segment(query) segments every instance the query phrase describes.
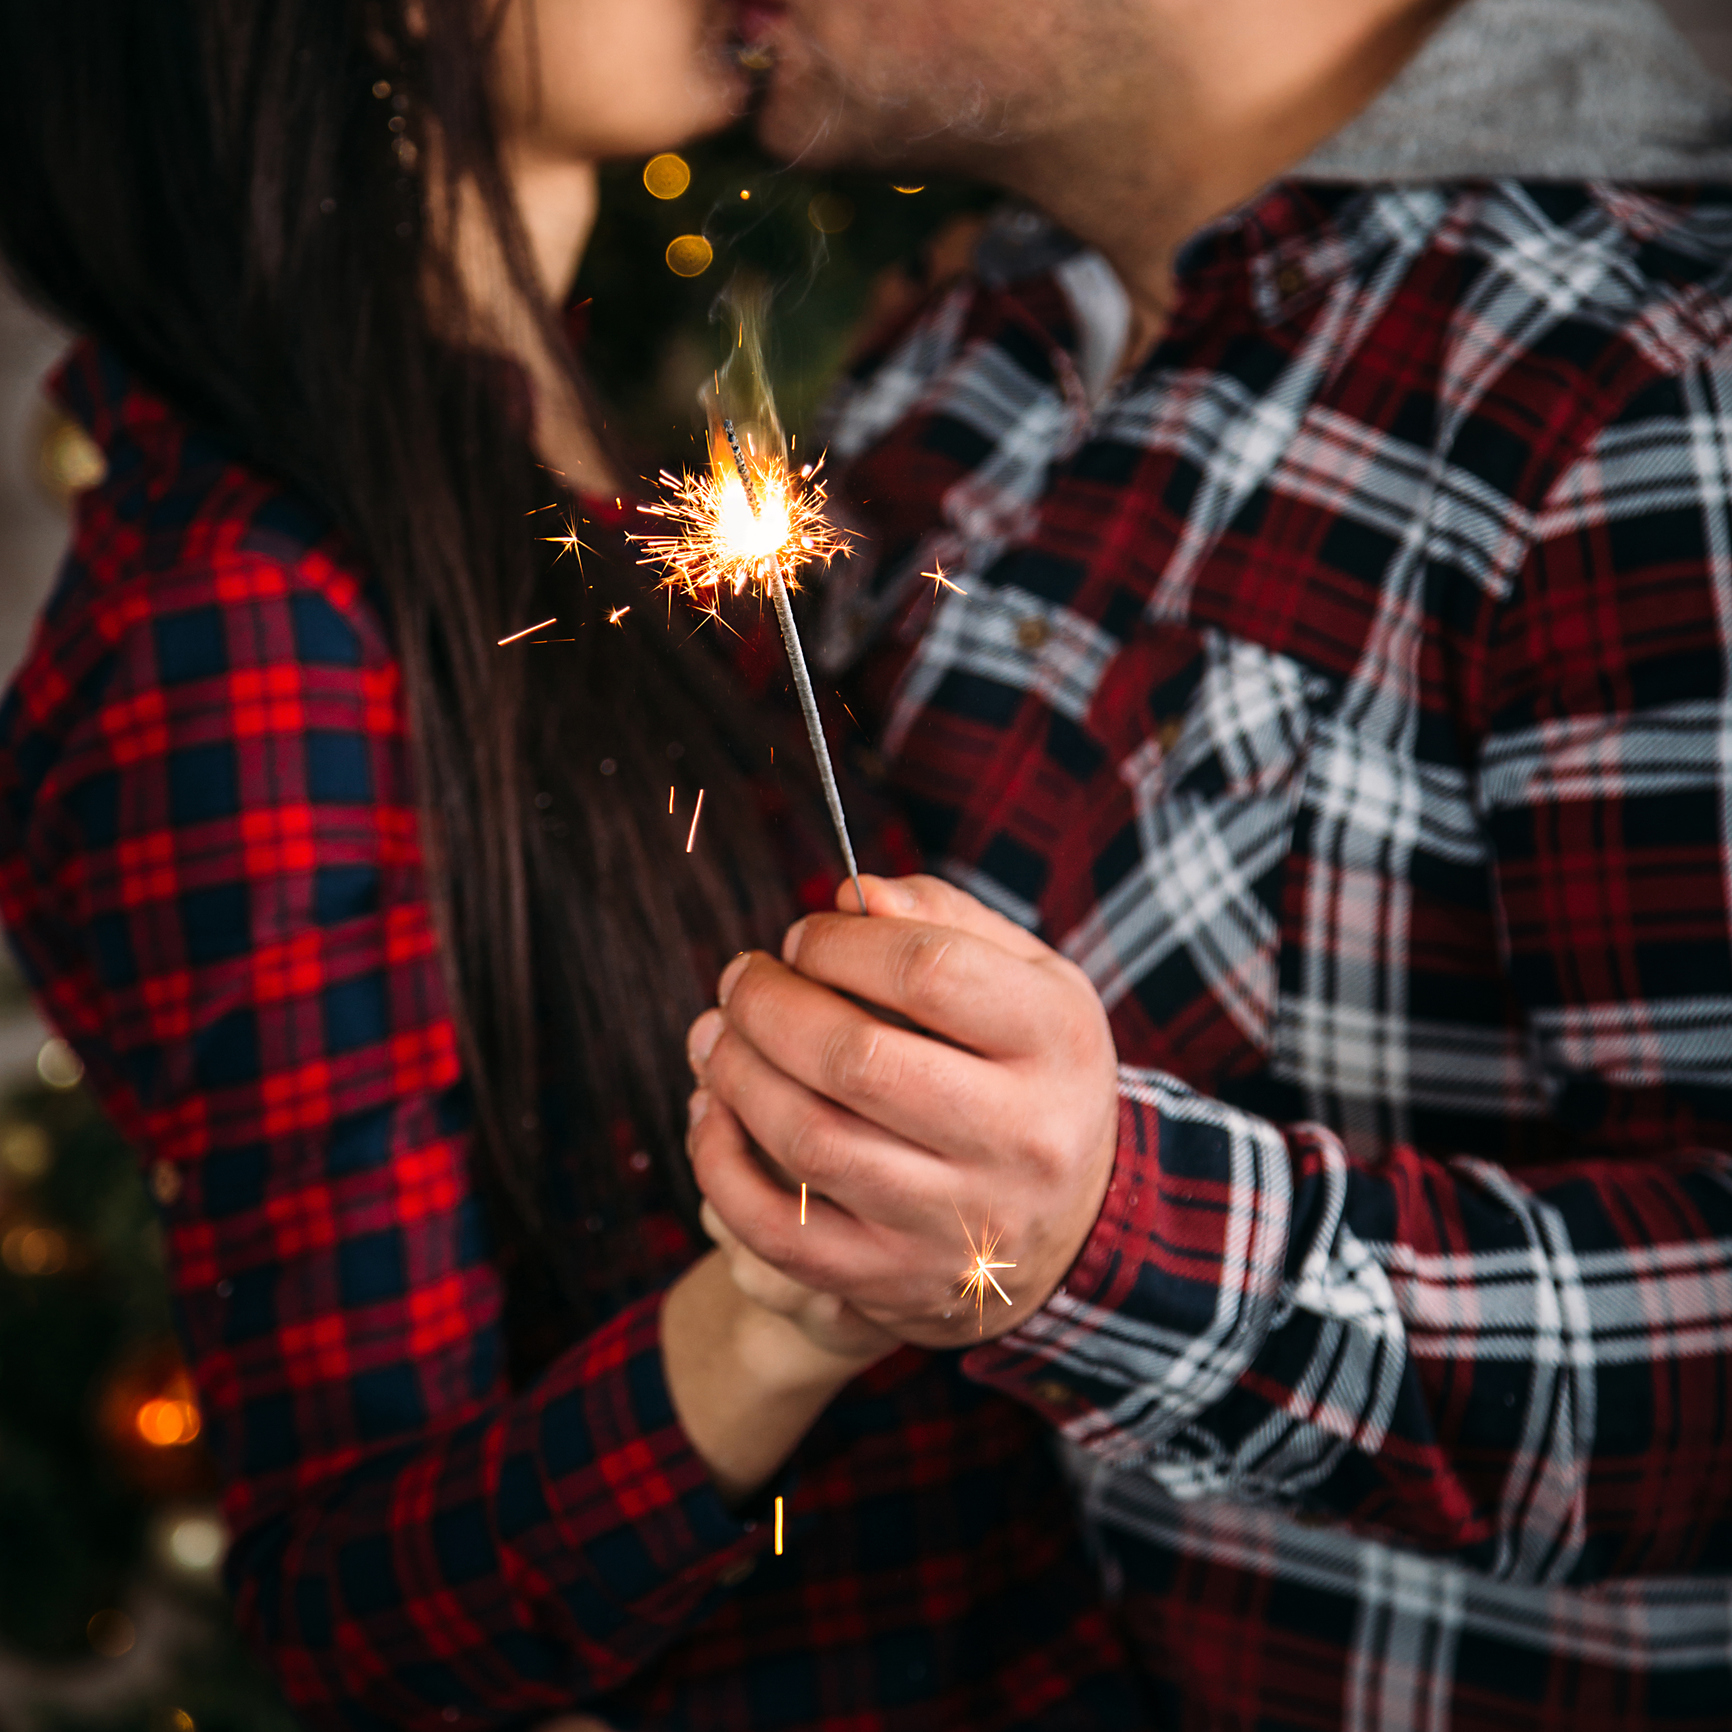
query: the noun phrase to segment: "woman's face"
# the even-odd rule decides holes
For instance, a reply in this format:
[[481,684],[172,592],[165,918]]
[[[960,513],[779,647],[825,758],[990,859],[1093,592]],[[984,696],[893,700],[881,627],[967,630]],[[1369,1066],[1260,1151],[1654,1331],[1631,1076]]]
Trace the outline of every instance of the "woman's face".
[[555,161],[601,160],[653,154],[723,126],[743,112],[749,89],[728,48],[734,9],[720,0],[504,0],[494,98],[502,141],[509,153]]

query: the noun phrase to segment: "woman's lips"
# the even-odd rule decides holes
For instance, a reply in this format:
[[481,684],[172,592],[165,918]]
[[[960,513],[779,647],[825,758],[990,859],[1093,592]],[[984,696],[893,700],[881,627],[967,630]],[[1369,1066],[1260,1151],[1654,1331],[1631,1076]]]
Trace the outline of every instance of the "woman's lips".
[[766,42],[774,33],[787,14],[786,0],[737,0],[736,9],[740,34],[745,43],[754,45]]

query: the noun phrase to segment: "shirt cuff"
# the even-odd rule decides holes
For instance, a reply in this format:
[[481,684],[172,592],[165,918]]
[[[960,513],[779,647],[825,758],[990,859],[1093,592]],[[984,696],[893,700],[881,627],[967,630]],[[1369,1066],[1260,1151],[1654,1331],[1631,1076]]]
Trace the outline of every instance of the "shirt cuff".
[[660,1312],[665,1293],[658,1291],[634,1303],[554,1362],[537,1387],[533,1461],[547,1515],[540,1544],[524,1532],[516,1542],[522,1558],[554,1579],[568,1578],[590,1607],[585,1623],[642,1622],[666,1631],[681,1627],[708,1610],[711,1591],[743,1582],[757,1554],[772,1543],[774,1499],[791,1495],[795,1476],[787,1469],[740,1509],[729,1509],[678,1420],[666,1379],[660,1340]]
[[1199,1095],[1161,1073],[1120,1068],[1119,1133],[1113,1173],[1098,1219],[1066,1277],[1043,1306],[1006,1335],[964,1356],[964,1372],[1031,1407],[1066,1436],[1110,1457],[1139,1455],[1162,1444],[1229,1392],[1268,1335],[1282,1285],[1291,1217],[1292,1173],[1286,1139],[1275,1125]]

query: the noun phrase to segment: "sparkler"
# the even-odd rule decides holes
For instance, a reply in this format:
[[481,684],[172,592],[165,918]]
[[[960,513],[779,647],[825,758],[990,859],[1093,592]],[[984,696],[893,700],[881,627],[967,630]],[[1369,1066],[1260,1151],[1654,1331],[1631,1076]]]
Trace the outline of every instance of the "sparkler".
[[723,594],[767,593],[774,606],[826,801],[861,913],[866,912],[856,861],[791,602],[801,565],[826,564],[850,551],[848,539],[829,523],[823,511],[826,494],[812,464],[792,474],[784,437],[766,381],[762,355],[763,299],[734,295],[740,333],[736,351],[702,396],[709,420],[709,473],[676,477],[663,473],[664,497],[640,510],[669,524],[673,533],[632,538],[645,550],[645,561],[663,567],[665,588],[677,589],[718,615]]

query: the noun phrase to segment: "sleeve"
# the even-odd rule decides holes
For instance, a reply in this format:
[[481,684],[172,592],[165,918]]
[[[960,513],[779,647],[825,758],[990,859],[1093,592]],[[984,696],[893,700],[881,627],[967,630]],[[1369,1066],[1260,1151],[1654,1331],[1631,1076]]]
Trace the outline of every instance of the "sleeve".
[[1732,369],[1722,364],[1646,387],[1551,490],[1489,654],[1479,785],[1510,987],[1520,1003],[1562,1151],[1556,1162],[1518,1170],[1405,1146],[1352,1154],[1324,1127],[1278,1127],[1147,1072],[1123,1072],[1118,1163],[1102,1216],[1065,1284],[1031,1323],[970,1356],[970,1371],[1041,1409],[1074,1443],[1181,1498],[1226,1494],[1362,1526],[1514,1582],[1564,1583],[1732,1568],[1732,1159],[1732,484]]
[[661,1369],[658,1293],[571,1348],[534,1386],[514,1394],[502,1378],[501,1292],[468,1174],[457,1049],[424,886],[396,663],[340,571],[236,557],[170,584],[115,635],[93,704],[36,795],[26,851],[42,915],[22,938],[45,996],[106,1104],[152,1162],[172,1162],[184,1181],[167,1220],[176,1303],[224,1484],[237,1612],[310,1724],[462,1730],[592,1701],[645,1665],[714,1604],[718,1576],[765,1540],[725,1508],[677,1423]]

